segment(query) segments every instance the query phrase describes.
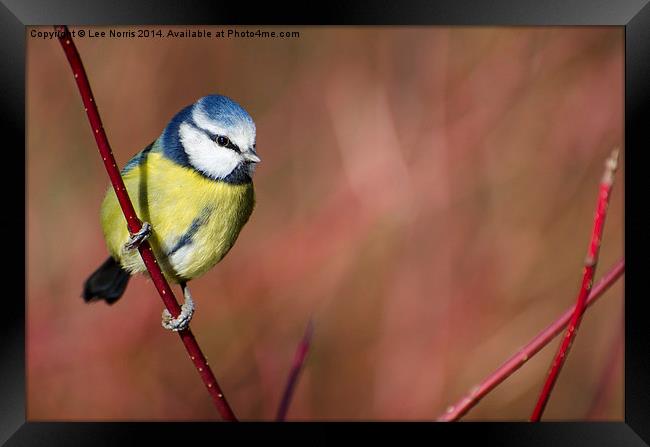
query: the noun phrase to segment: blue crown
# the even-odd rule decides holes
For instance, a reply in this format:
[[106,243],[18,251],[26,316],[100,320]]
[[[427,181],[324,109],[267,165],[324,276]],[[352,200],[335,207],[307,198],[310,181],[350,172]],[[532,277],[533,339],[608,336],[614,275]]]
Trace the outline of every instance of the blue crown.
[[202,111],[213,121],[225,127],[237,126],[243,123],[253,126],[254,124],[253,120],[247,112],[237,103],[228,97],[220,95],[209,95],[200,99],[192,106],[192,110],[196,107],[201,107]]
[[216,94],[202,97],[193,104],[184,108],[173,117],[164,130],[160,138],[160,142],[165,156],[182,166],[190,166],[188,158],[179,139],[179,128],[182,123],[187,123],[196,126],[193,117],[194,108],[200,107],[204,115],[216,124],[222,127],[247,126],[254,126],[254,121],[246,111],[237,103],[231,99],[225,96]]

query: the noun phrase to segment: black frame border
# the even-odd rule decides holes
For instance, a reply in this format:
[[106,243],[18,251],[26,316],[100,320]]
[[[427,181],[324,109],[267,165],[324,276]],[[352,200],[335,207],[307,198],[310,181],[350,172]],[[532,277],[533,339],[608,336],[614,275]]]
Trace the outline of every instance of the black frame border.
[[[497,441],[502,446],[516,445],[541,446],[547,445],[642,446],[650,442],[650,424],[645,423],[650,404],[650,344],[644,320],[647,308],[642,291],[644,255],[648,253],[650,220],[642,211],[640,204],[650,176],[643,173],[642,150],[650,146],[650,127],[642,119],[650,114],[650,0],[498,0],[481,2],[463,0],[354,3],[339,0],[316,4],[306,3],[285,7],[274,2],[217,4],[212,2],[157,0],[108,2],[71,0],[2,0],[0,7],[0,58],[5,64],[0,73],[0,121],[5,139],[9,138],[15,148],[25,145],[25,72],[26,26],[56,24],[211,24],[344,25],[480,25],[488,26],[599,25],[622,26],[625,30],[625,253],[627,260],[625,279],[625,422],[462,423],[458,424],[421,423],[291,424],[134,423],[26,422],[25,389],[25,303],[17,298],[26,294],[26,271],[6,274],[24,281],[6,281],[15,289],[4,297],[0,329],[0,443],[9,440],[7,445],[101,445],[134,444],[141,438],[149,441],[186,442],[191,438],[207,436],[216,441],[231,435],[240,441],[254,435],[303,431],[311,442],[322,443],[341,439],[340,427],[365,437],[394,435],[403,441],[403,433],[415,437],[421,435],[434,442],[443,434],[458,440],[476,439]],[[0,223],[2,234],[23,234],[25,243],[21,248],[16,237],[14,254],[26,251],[26,172],[15,168],[25,161],[25,154],[6,146],[3,153],[4,175],[0,175],[2,191],[14,192],[17,178],[25,185],[25,195],[3,197],[6,212]],[[22,215],[13,215],[14,210],[23,210]]]

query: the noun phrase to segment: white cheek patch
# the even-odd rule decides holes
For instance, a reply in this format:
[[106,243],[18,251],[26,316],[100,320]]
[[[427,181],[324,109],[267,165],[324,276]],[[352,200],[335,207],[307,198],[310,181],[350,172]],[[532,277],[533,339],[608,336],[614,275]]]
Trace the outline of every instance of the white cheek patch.
[[186,123],[181,123],[179,130],[179,137],[182,144],[192,166],[213,178],[222,179],[229,175],[239,164],[242,160],[241,156],[232,150],[220,147],[213,141],[205,133]]

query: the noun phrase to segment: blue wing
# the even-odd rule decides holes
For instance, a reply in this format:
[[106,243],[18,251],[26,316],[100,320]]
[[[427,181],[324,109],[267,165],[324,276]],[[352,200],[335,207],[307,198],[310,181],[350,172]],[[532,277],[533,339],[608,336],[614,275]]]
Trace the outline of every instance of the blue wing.
[[128,172],[145,161],[149,153],[154,147],[155,141],[139,152],[128,161],[121,171],[122,176]]

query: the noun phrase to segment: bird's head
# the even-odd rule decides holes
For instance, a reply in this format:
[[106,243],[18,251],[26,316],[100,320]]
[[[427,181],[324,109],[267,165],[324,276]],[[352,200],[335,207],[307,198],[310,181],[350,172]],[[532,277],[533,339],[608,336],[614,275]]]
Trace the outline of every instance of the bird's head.
[[220,95],[210,95],[201,98],[196,102],[180,111],[169,123],[161,136],[162,147],[166,156],[182,165],[193,168],[209,178],[235,183],[243,183],[251,180],[256,164],[261,161],[256,152],[256,126],[250,115],[238,104],[230,98]]

